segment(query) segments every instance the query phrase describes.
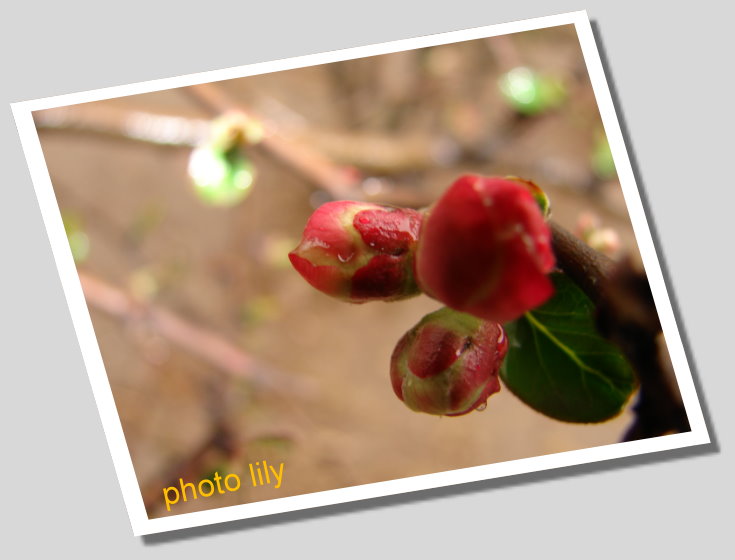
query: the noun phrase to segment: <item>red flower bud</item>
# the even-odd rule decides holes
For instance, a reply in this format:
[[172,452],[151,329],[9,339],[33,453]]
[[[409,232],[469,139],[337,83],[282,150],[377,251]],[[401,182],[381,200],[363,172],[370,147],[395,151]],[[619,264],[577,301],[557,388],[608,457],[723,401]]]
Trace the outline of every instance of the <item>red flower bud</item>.
[[392,301],[417,295],[419,291],[414,278],[414,257],[422,216],[415,210],[351,201],[336,201],[324,204],[315,211],[307,222],[300,245],[288,255],[292,265],[312,286],[326,294],[349,302],[358,303],[374,300]]
[[553,286],[547,275],[556,264],[551,245],[551,232],[537,203],[529,189],[532,183],[519,179],[464,175],[456,181],[429,211],[424,221],[416,257],[417,281],[426,293],[450,307],[485,319],[503,323],[517,318],[525,312],[545,302],[553,294]]
[[498,373],[508,347],[508,340],[501,325],[445,308],[426,316],[400,339],[392,355],[390,372],[393,391],[412,410],[438,415],[456,416],[468,413],[484,405],[489,396],[501,390]]

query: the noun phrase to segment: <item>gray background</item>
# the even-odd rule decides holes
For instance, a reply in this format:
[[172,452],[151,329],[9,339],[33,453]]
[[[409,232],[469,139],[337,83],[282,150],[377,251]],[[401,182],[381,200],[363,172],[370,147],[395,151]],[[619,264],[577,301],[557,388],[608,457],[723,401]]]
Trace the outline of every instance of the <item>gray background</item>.
[[[731,358],[733,181],[730,172],[733,142],[731,21],[711,2],[698,2],[687,10],[671,9],[672,3],[566,2],[559,1],[496,3],[461,0],[438,4],[371,0],[367,3],[313,1],[287,6],[282,3],[231,6],[211,1],[194,5],[162,2],[15,4],[4,16],[2,40],[2,188],[0,192],[0,237],[3,257],[0,296],[2,390],[1,394],[3,546],[15,552],[9,557],[54,557],[65,550],[75,557],[127,558],[136,555],[158,558],[222,557],[229,555],[264,558],[314,553],[328,557],[349,556],[520,557],[552,553],[584,558],[639,557],[645,552],[677,558],[712,550],[731,550],[732,439],[734,376]],[[587,8],[605,56],[637,171],[675,301],[692,366],[714,440],[714,445],[402,496],[178,532],[144,539],[133,537],[8,103],[36,98],[540,16]]]

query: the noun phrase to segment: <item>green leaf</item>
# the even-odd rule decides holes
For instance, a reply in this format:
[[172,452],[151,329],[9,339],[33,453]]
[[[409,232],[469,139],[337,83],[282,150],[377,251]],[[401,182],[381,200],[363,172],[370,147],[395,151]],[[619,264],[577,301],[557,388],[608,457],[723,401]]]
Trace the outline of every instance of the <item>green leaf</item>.
[[612,418],[620,412],[637,386],[636,378],[629,364],[617,348],[598,334],[594,322],[594,306],[588,297],[566,275],[554,273],[551,277],[555,287],[555,295],[546,303],[505,326],[510,344],[501,372],[501,378],[509,389],[524,402],[539,412],[559,420],[584,423],[599,422]]

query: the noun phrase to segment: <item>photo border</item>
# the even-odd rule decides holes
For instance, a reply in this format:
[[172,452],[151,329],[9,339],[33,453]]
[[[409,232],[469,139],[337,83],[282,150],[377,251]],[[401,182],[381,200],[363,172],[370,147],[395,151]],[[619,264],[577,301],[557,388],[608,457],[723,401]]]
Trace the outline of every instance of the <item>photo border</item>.
[[[57,96],[15,103],[11,106],[67,303],[89,378],[134,534],[137,536],[429,489],[709,443],[710,439],[647,220],[589,19],[585,10],[568,13],[303,56]],[[32,115],[33,111],[207,83],[440,45],[569,24],[575,27],[618,175],[631,221],[691,428],[689,432],[491,464],[393,480],[152,519],[148,518],[109,382],[75,265],[64,229],[59,208]]]

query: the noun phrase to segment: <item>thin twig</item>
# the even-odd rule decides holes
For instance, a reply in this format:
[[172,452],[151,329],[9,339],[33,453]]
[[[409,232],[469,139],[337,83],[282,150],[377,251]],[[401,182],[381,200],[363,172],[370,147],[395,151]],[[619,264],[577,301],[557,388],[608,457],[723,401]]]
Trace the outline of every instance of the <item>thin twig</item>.
[[264,149],[337,198],[360,198],[360,177],[354,170],[337,166],[318,152],[312,150],[306,146],[289,140],[274,127],[269,125],[251,110],[233,99],[217,83],[207,83],[187,87],[186,91],[216,114],[221,114],[234,111],[242,113],[262,124],[264,129],[264,137],[260,144]]
[[275,369],[255,359],[214,332],[195,325],[173,313],[154,304],[139,301],[118,288],[81,270],[79,276],[86,300],[91,305],[113,316],[124,319],[144,321],[166,339],[204,360],[224,372],[251,383],[255,386],[285,393],[308,395],[313,391],[312,385],[305,380]]
[[[364,200],[404,206],[419,207],[429,203],[416,189],[402,188],[386,178],[362,177],[354,167],[371,168],[375,171],[391,174],[402,170],[426,167],[432,164],[437,153],[451,149],[441,142],[412,137],[399,139],[383,136],[338,135],[324,132],[287,133],[263,120],[246,107],[229,99],[221,89],[208,84],[187,88],[214,113],[237,111],[262,124],[265,130],[265,137],[260,145],[264,151],[271,154],[336,199]],[[90,132],[161,145],[192,148],[202,144],[210,137],[211,120],[125,109],[105,104],[93,103],[34,111],[35,124],[39,128]],[[321,150],[338,159],[343,158],[350,165],[342,166],[332,163],[330,157],[322,155]],[[320,146],[319,150],[308,148],[314,144]]]
[[499,73],[507,72],[515,67],[522,65],[522,58],[514,42],[513,37],[509,35],[487,38],[484,43],[494,58],[499,68]]
[[186,482],[195,482],[202,478],[212,466],[222,462],[229,463],[240,453],[238,444],[235,435],[232,430],[227,424],[221,422],[215,424],[209,437],[207,438],[187,456],[170,468],[165,476],[157,478],[146,485],[141,491],[145,508],[149,515],[156,512],[162,505],[162,491],[168,487],[177,487],[180,483],[180,479]]
[[207,139],[210,129],[210,121],[172,115],[158,114],[145,111],[124,109],[107,104],[91,103],[35,111],[33,115],[36,126],[42,128],[85,131],[123,137],[128,139],[161,145],[195,147]]

